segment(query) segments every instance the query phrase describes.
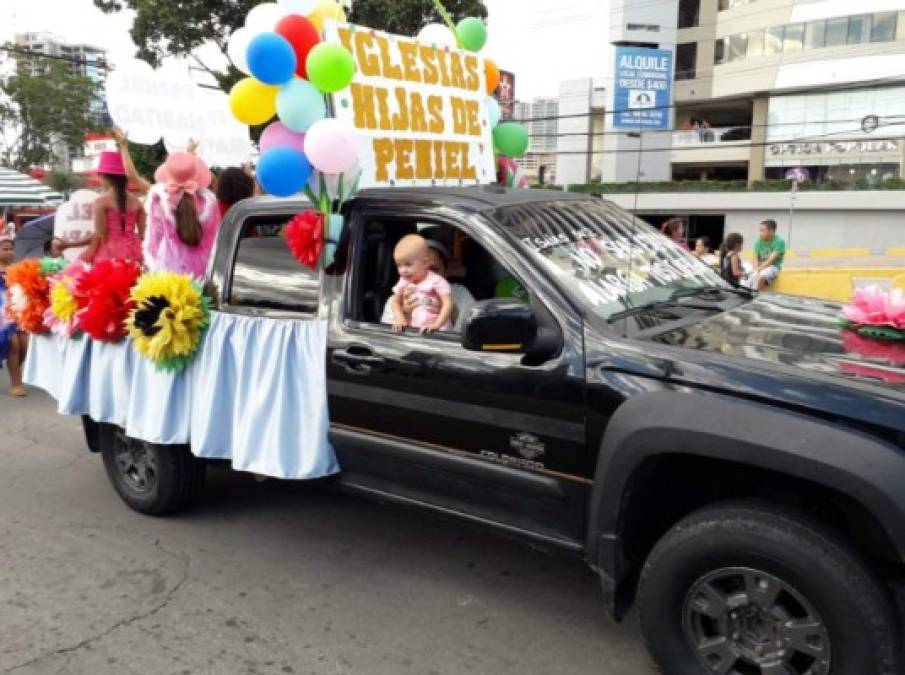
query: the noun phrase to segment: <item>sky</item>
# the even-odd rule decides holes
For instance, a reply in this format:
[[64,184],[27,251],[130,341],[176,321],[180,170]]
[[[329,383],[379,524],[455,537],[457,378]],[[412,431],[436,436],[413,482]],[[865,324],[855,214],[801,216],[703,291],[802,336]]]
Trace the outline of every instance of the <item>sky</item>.
[[[603,76],[602,65],[591,48],[606,40],[606,0],[485,0],[489,13],[489,43],[482,53],[495,61],[502,69],[516,72],[516,96],[520,99],[557,95],[559,79]],[[106,15],[95,8],[92,0],[3,0],[0,21],[0,43],[11,41],[15,32],[49,31],[71,42],[82,42],[106,48],[114,65],[133,56],[135,48],[128,33],[131,23],[130,14]]]

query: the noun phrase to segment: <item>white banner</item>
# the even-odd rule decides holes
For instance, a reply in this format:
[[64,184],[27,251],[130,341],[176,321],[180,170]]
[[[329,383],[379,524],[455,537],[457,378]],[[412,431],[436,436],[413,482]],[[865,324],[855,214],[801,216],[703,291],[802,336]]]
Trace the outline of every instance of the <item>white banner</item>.
[[488,114],[484,60],[472,53],[419,43],[415,40],[356,26],[332,24],[326,29],[326,39],[344,45],[355,57],[356,73],[350,87],[333,95],[334,116],[350,123],[359,134],[359,158],[363,171],[360,187],[387,186],[461,186],[496,182],[492,135]]
[[[95,230],[94,223],[94,201],[98,198],[98,193],[83,188],[72,193],[69,200],[63,204],[57,209],[54,220],[54,237],[61,239],[66,242],[81,240],[93,234]],[[77,259],[84,252],[85,247],[65,249],[63,256],[71,262]]]
[[238,165],[249,161],[253,148],[248,135],[248,129],[233,118],[229,111],[228,96],[221,91],[202,88],[193,82],[184,68],[170,67],[155,71],[145,61],[133,60],[119,65],[108,77],[106,84],[107,103],[112,120],[128,134],[130,140],[138,144],[152,145],[163,139],[168,151],[185,151],[190,137],[200,142],[198,155],[212,166]]

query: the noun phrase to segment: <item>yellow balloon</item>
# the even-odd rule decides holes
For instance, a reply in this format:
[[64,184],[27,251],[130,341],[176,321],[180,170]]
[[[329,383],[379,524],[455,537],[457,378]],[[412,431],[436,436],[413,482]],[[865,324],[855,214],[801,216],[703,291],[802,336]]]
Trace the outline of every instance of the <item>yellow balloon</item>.
[[232,89],[229,96],[230,107],[233,114],[239,121],[250,126],[263,124],[271,119],[276,113],[276,98],[280,88],[276,86],[269,86],[252,77],[248,77],[239,81]]
[[338,23],[345,23],[347,18],[342,6],[335,0],[320,0],[314,10],[308,16],[319,32],[324,30],[325,21],[332,20]]

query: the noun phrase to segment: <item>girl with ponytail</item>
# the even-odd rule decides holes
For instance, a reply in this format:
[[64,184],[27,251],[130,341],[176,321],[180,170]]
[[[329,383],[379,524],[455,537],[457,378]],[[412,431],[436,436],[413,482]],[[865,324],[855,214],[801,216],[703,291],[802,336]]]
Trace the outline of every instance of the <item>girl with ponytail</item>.
[[81,257],[88,262],[97,262],[113,258],[131,260],[141,263],[143,256],[141,244],[145,229],[145,215],[140,201],[128,193],[128,180],[121,153],[108,151],[101,153],[97,170],[106,191],[97,198],[94,203],[95,233],[88,241],[67,242],[62,248],[76,247],[87,243],[88,247]]
[[203,278],[220,222],[216,199],[208,189],[212,178],[211,172],[201,160],[188,153],[172,153],[155,174],[156,184],[151,188],[146,205],[149,226],[144,244],[145,262],[150,270],[187,274],[199,279]]
[[739,233],[730,233],[725,239],[720,248],[720,276],[734,286],[740,286],[744,280],[745,274],[740,255],[744,243],[743,238]]

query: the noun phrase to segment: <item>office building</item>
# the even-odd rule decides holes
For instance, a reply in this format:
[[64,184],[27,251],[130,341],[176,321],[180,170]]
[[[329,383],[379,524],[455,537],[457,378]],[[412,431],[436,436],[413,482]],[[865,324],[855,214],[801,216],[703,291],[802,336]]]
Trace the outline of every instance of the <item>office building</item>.
[[559,101],[555,98],[538,98],[531,101],[516,101],[514,105],[514,120],[523,121],[529,133],[529,147],[527,153],[519,160],[530,182],[539,182],[542,166],[545,184],[553,182],[556,172],[556,157],[559,122]]
[[871,183],[902,176],[905,163],[905,61],[905,0],[865,0],[854,5],[833,0],[679,0],[674,96],[675,122],[671,155],[671,171],[673,179],[783,179]]

